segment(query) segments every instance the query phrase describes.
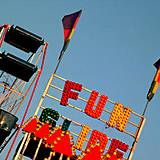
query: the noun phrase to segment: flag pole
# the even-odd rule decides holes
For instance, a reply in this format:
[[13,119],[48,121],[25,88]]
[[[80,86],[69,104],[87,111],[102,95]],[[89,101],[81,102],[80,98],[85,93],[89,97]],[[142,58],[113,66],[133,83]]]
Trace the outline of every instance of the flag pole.
[[144,112],[143,110],[142,116],[144,116],[148,107],[149,103],[148,99],[145,105]]
[[60,53],[60,55],[58,59],[58,61],[53,74],[56,74],[58,68],[63,58],[65,51],[62,49]]

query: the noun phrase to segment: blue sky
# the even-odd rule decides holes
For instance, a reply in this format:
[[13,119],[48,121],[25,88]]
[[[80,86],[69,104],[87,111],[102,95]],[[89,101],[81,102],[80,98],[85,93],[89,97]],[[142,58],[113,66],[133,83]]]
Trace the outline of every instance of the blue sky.
[[[160,29],[160,15],[159,8],[160,2],[157,0],[136,0],[132,1],[124,0],[83,0],[79,1],[71,0],[67,1],[63,0],[26,0],[16,0],[12,1],[6,0],[1,2],[0,9],[1,9],[0,22],[2,24],[6,23],[18,25],[43,37],[49,44],[44,71],[42,75],[41,79],[32,104],[34,107],[29,112],[30,116],[35,109],[39,99],[45,87],[49,78],[55,67],[57,58],[63,44],[63,29],[61,19],[65,15],[76,11],[82,9],[82,13],[75,32],[72,38],[61,65],[56,73],[67,79],[80,83],[89,88],[98,90],[99,92],[108,96],[112,100],[121,102],[126,106],[131,106],[134,111],[141,114],[143,111],[146,100],[146,95],[151,82],[156,70],[155,69],[152,64],[160,58]],[[146,160],[157,159],[160,148],[159,138],[160,130],[159,122],[160,102],[160,89],[158,89],[157,93],[149,105],[146,115],[146,123],[143,130],[138,144],[134,153],[133,160]],[[85,118],[83,123],[86,123]]]

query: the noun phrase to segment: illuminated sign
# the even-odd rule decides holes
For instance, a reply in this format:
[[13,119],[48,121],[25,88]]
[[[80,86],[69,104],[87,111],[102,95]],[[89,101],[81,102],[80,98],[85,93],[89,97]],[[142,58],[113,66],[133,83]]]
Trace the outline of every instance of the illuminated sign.
[[[61,129],[65,128],[63,126],[58,128],[53,131],[52,128],[52,121],[49,121],[46,123],[41,122],[35,118],[33,118],[27,123],[23,129],[23,131],[31,133],[33,133],[35,137],[46,140],[45,141],[46,147],[52,148],[54,152],[55,151],[62,153],[62,150],[67,150],[63,148],[62,147],[64,142],[66,149],[67,147],[70,151],[72,150],[72,146],[70,144],[69,132],[65,132],[65,131]],[[84,157],[92,156],[91,157],[96,153],[97,155],[97,150],[96,152],[94,151],[98,149],[98,151],[100,156],[100,158],[105,150],[105,149],[108,142],[108,138],[107,135],[97,130],[93,130],[92,132],[86,148],[86,155],[88,155]],[[128,150],[128,145],[125,144],[118,140],[114,139],[113,139],[110,145],[107,155],[107,157],[112,156],[113,154],[116,149],[120,149],[125,152]],[[83,145],[90,128],[90,127],[84,125],[81,131],[76,144],[75,148],[79,150],[82,150]],[[43,110],[41,117],[43,116],[47,118],[52,115]],[[117,157],[119,158],[123,158],[123,153],[118,151],[117,152]],[[56,113],[58,116],[58,112],[49,108],[44,109],[50,111],[50,113]],[[67,121],[65,119],[63,124],[67,124],[67,129],[68,127],[68,122],[71,123],[71,121]],[[73,153],[69,152],[69,155],[66,151],[65,154],[66,155],[71,157]],[[97,147],[92,147],[97,145],[97,141],[99,142]],[[49,129],[49,125],[51,125],[51,130]],[[65,145],[68,144],[68,147]],[[56,125],[56,121],[54,124]]]
[[[39,139],[39,146],[44,145],[52,150],[49,157],[56,156],[55,152],[59,152],[61,159],[65,156],[67,156],[74,160],[75,154],[77,160],[92,160],[96,158],[96,160],[113,160],[124,159],[131,160],[132,155],[136,144],[140,135],[144,122],[144,118],[140,115],[135,112],[129,107],[122,104],[118,102],[114,102],[105,95],[101,95],[98,91],[88,89],[81,84],[65,79],[57,75],[53,74],[50,79],[45,91],[39,103],[36,111],[34,116],[37,118],[33,117],[23,128],[24,132],[32,134],[34,137]],[[82,115],[89,118],[93,121],[97,121],[100,123],[99,126],[91,126],[89,121],[86,120],[87,125],[79,122],[84,118],[78,118]],[[118,140],[122,137],[121,133],[128,137],[129,141],[124,140],[126,139]],[[63,82],[64,86],[62,88],[57,85],[57,81]],[[39,152],[40,148],[37,148],[35,152],[34,157],[36,157]],[[116,129],[117,135],[112,134],[112,129]],[[71,110],[75,110],[77,113],[76,115],[72,114]],[[45,107],[53,104],[54,107]],[[137,119],[135,122],[132,120]],[[105,128],[102,130],[99,128]],[[73,142],[71,141],[73,136]],[[55,154],[51,154],[52,152]],[[24,141],[25,144],[25,138]]]
[[[131,113],[132,109],[131,109],[128,107],[124,108],[122,104],[120,104],[116,103],[112,112],[108,123],[107,123],[110,127],[114,127],[120,131],[122,132],[124,131]],[[108,99],[108,97],[104,95],[101,95],[99,98],[98,104],[97,104],[95,109],[93,109],[94,107],[99,94],[97,91],[92,91],[88,100],[85,108],[84,111],[87,115],[92,117],[93,118],[99,118],[101,115],[103,111],[105,106]],[[71,91],[74,90],[75,90],[80,92],[82,89],[82,85],[68,80],[65,83],[61,99],[60,104],[64,106],[68,105],[68,100],[69,98],[77,101],[79,93]]]

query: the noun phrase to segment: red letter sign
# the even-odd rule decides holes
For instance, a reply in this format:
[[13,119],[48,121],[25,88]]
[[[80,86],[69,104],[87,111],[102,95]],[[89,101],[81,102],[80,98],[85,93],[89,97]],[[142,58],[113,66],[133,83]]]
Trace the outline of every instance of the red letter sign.
[[110,127],[114,127],[120,131],[123,132],[125,131],[125,128],[127,124],[132,111],[133,110],[128,107],[124,108],[122,104],[116,103],[114,107],[113,112],[111,114],[108,124]]
[[91,146],[95,146],[97,143],[98,140],[98,144],[101,146],[99,146],[101,150],[101,153],[103,153],[108,142],[108,137],[103,133],[96,130],[93,130],[91,136],[87,145],[87,148],[85,148],[90,150],[91,148]]
[[80,92],[82,89],[82,85],[77,83],[73,82],[67,80],[65,83],[65,84],[62,95],[61,99],[60,104],[64,106],[68,105],[68,99],[70,98],[76,100],[78,99],[78,93],[76,92],[71,91],[71,89],[72,89],[76,90]]
[[128,145],[116,139],[112,139],[112,141],[107,153],[107,159],[105,160],[110,160],[110,156],[111,158],[114,153],[115,152],[116,152],[116,156],[118,159],[122,159],[123,158],[123,154],[125,154],[115,149],[119,149],[125,152],[127,152],[128,148]]
[[96,107],[96,109],[93,109],[97,98],[99,93],[96,91],[92,91],[92,92],[89,99],[87,104],[85,108],[85,113],[90,116],[94,118],[99,118],[101,115],[105,105],[108,99],[108,97],[104,95],[100,96],[100,98]]

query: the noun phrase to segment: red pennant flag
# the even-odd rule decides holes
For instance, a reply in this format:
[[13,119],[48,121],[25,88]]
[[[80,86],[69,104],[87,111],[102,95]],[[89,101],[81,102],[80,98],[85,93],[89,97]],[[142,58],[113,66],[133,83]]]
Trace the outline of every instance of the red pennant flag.
[[63,130],[59,129],[55,131],[51,136],[47,138],[46,143],[51,144],[55,143],[53,142],[58,138],[56,137],[61,137],[62,131]]
[[37,126],[37,122],[36,118],[33,118],[31,121],[24,126],[23,131],[28,132],[30,133],[35,131]]
[[64,43],[59,59],[61,58],[62,54],[64,54],[64,53],[67,48],[71,38],[73,34],[77,24],[80,16],[82,12],[82,10],[79,11],[74,13],[73,13],[69,15],[64,16],[62,20],[64,31]]
[[102,153],[100,151],[100,147],[99,146],[95,146],[92,150],[83,157],[82,160],[100,160],[101,159],[101,155]]
[[40,129],[36,130],[34,134],[36,138],[37,137],[43,139],[44,138],[48,135],[50,131],[49,130],[49,123],[48,125],[47,123],[43,125]]
[[72,152],[72,148],[69,134],[65,134],[65,135],[60,137],[60,141],[57,141],[57,145],[56,143],[52,149],[53,151],[58,152],[65,155],[69,157],[72,157],[73,156]]

